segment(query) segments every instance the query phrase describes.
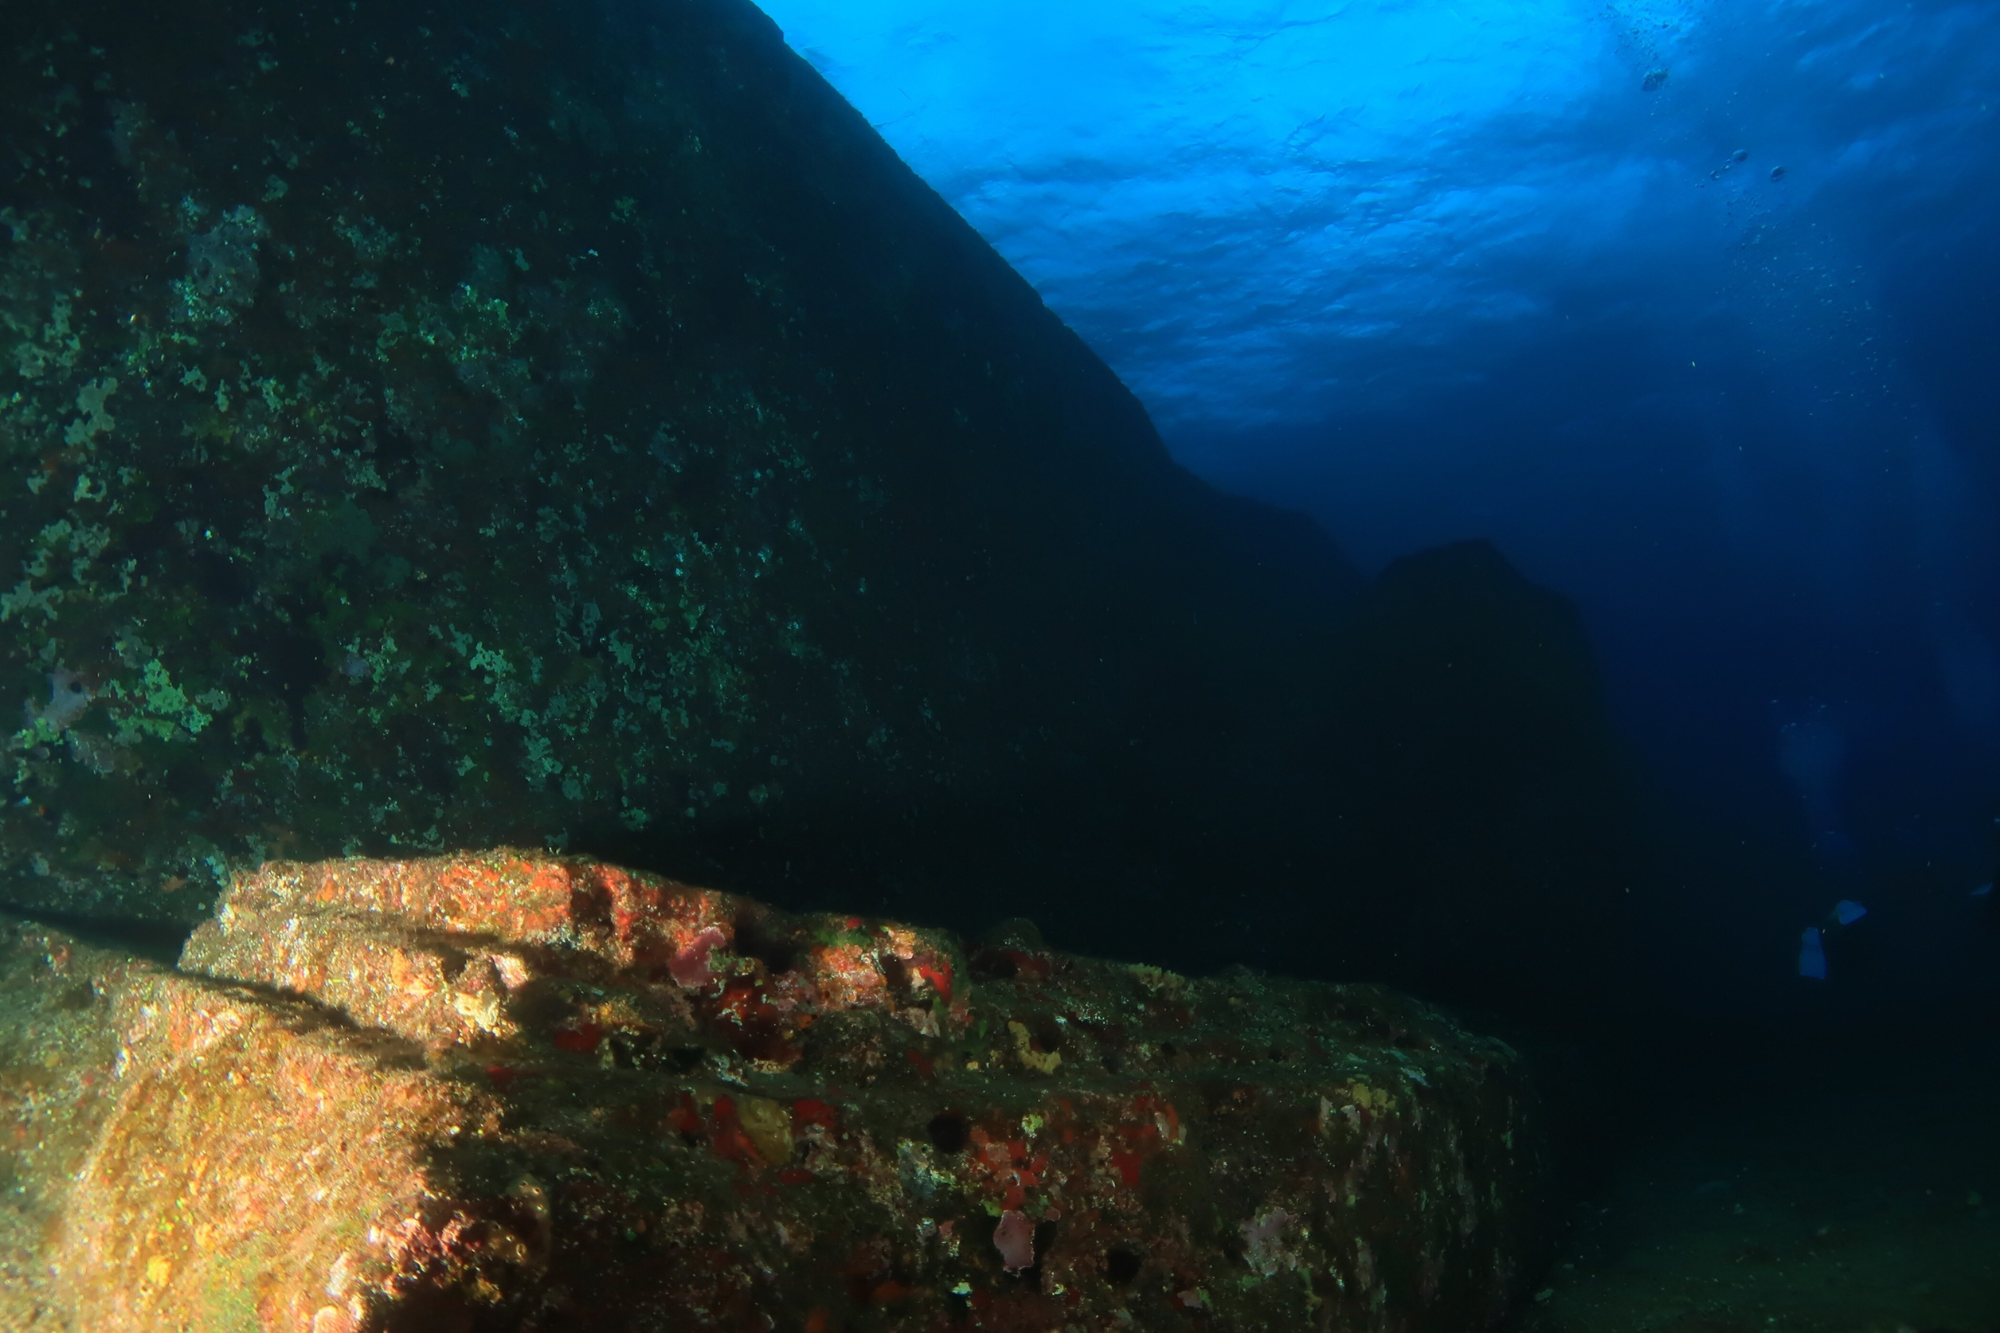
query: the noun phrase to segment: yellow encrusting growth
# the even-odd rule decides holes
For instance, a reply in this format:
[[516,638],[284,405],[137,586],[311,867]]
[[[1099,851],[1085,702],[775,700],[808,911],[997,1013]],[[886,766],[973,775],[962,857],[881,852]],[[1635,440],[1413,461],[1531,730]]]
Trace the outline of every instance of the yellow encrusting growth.
[[1039,1051],[1034,1048],[1032,1036],[1025,1025],[1017,1021],[1009,1021],[1007,1026],[1014,1039],[1017,1057],[1024,1067],[1046,1074],[1053,1073],[1061,1063],[1061,1054],[1055,1051]]

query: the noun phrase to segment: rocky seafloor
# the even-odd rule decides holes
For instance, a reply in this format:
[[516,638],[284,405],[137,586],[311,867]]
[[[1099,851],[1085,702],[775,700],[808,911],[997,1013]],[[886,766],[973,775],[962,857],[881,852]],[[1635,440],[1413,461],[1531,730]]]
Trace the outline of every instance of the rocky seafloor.
[[944,932],[863,917],[799,914],[591,861],[507,850],[426,860],[274,863],[238,879],[170,968],[23,922],[8,923],[0,956],[0,1327],[77,1330],[443,1330],[1332,1329],[1473,1330],[1494,1327],[1533,1275],[1542,1233],[1544,1136],[1520,1056],[1393,992],[1234,973],[1207,980],[1050,951],[1024,922],[970,944]]

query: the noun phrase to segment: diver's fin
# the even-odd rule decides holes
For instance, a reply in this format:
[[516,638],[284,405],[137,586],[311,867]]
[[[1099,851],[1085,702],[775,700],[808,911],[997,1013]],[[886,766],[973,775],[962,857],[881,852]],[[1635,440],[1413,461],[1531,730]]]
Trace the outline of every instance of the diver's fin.
[[1798,959],[1798,973],[1801,977],[1822,980],[1827,978],[1827,962],[1819,928],[1809,926],[1802,933]]

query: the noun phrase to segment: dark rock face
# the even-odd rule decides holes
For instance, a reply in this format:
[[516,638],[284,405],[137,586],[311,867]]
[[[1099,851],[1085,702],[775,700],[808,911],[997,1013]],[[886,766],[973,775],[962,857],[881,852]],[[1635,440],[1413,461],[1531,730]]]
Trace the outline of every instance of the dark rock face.
[[1378,1328],[1465,1333],[1492,1328],[1521,1294],[1544,1241],[1543,1122],[1519,1056],[1392,992],[1236,974],[1205,980],[1058,953],[1019,923],[971,947],[945,932],[847,915],[802,916],[594,862],[504,851],[410,862],[275,863],[233,885],[174,970],[138,963],[31,926],[0,923],[0,1162],[14,1188],[0,1231],[0,1324],[83,1330],[561,1330]]
[[909,904],[950,873],[970,900],[1024,895],[1081,847],[1089,864],[1043,885],[1052,898],[1114,865],[1150,892],[1216,826],[1254,836],[1290,809],[1284,744],[1321,705],[1315,646],[1350,575],[1323,538],[1267,531],[1268,511],[1221,499],[1172,465],[1125,389],[743,2],[596,0],[558,7],[461,1],[282,7],[218,0],[144,11],[101,0],[23,0],[0,15],[11,94],[0,107],[0,468],[0,694],[14,712],[0,862],[16,906],[194,921],[228,867],[274,856],[526,842],[591,849],[785,895],[800,883]]
[[1634,772],[1610,723],[1582,621],[1568,600],[1527,582],[1489,543],[1474,541],[1439,548],[1392,563],[1361,600],[1342,668],[1341,783],[1351,820],[1342,855],[1377,887],[1355,919],[1347,947],[1359,958],[1400,958],[1399,966],[1373,970],[1432,993],[1474,1002],[1481,996],[1508,995],[1512,1004],[1556,1002],[1584,990],[1606,1001],[1620,993],[1637,951],[1630,891],[1643,882]]

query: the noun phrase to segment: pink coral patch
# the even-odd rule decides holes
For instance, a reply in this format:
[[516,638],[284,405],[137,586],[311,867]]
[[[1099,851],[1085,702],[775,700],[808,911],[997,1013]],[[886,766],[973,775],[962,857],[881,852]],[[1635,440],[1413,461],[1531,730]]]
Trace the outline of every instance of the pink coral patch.
[[686,989],[697,989],[709,985],[714,975],[710,965],[710,955],[715,948],[727,944],[727,937],[718,927],[710,926],[705,928],[685,947],[680,950],[669,963],[669,971],[676,982]]
[[1033,1266],[1035,1259],[1033,1225],[1020,1210],[1010,1209],[1002,1213],[993,1237],[993,1243],[1003,1259],[1003,1265],[1008,1272],[1018,1272]]

